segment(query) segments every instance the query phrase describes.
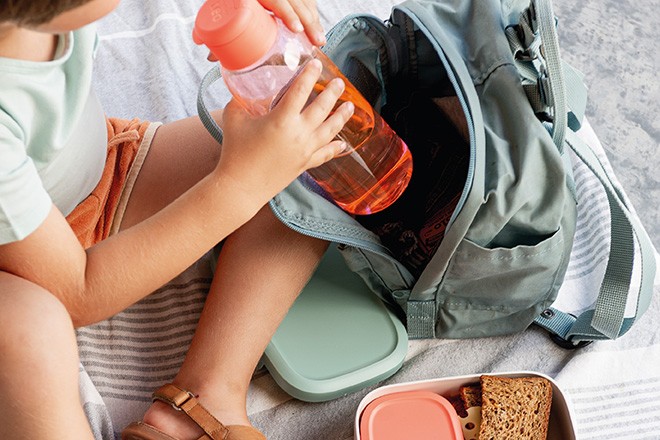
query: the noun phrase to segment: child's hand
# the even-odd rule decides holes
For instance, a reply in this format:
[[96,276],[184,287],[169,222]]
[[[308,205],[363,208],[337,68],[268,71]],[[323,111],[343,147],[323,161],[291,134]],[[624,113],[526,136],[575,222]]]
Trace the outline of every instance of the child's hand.
[[242,193],[261,206],[306,170],[320,165],[329,160],[345,148],[345,143],[333,139],[352,115],[354,107],[350,102],[343,103],[331,116],[330,114],[345,86],[340,79],[333,80],[310,104],[306,105],[315,83],[320,76],[321,66],[319,60],[312,60],[306,66],[273,110],[265,116],[250,116],[236,101],[231,101],[224,110],[223,117],[224,142],[220,159],[216,171],[221,176],[231,179]]
[[325,44],[326,40],[323,28],[320,23],[318,11],[315,0],[258,0],[265,8],[271,11],[286,24],[289,29],[294,32],[300,32],[305,31],[312,43],[318,46]]

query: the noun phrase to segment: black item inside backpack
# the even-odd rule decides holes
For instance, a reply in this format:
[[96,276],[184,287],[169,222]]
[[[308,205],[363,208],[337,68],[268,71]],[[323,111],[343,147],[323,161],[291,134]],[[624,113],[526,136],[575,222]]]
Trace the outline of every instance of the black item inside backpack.
[[470,149],[466,118],[442,62],[426,37],[420,32],[391,25],[384,40],[381,33],[365,32],[365,36],[371,40],[371,46],[358,46],[340,67],[346,76],[379,111],[381,115],[409,147],[413,158],[413,173],[408,187],[396,202],[381,212],[355,218],[366,228],[375,233],[398,260],[407,267],[415,278],[419,276],[443,239],[446,228],[462,194],[467,177]]
[[[408,145],[413,157],[413,171],[411,180],[406,190],[394,204],[379,213],[356,217],[361,224],[379,236],[382,242],[410,271],[417,278],[437,249],[443,238],[447,226],[461,196],[465,183],[469,161],[469,151],[467,142],[436,102],[440,99],[433,99],[421,93],[414,93],[407,104],[399,108],[383,107],[381,115]],[[453,98],[439,98],[449,103]]]

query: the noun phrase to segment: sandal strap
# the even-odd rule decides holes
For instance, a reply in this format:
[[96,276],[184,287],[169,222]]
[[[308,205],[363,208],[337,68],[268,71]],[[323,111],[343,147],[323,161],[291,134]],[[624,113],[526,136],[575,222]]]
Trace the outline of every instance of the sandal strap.
[[221,423],[200,404],[196,395],[175,385],[170,383],[162,386],[155,390],[152,396],[153,401],[159,400],[169,404],[176,410],[182,411],[186,414],[213,440],[220,439],[226,439],[229,433],[229,429]]

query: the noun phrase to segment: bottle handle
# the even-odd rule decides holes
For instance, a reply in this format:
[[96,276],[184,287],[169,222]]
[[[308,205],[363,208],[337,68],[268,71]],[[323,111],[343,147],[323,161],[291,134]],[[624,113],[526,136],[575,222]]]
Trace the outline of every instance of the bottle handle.
[[209,86],[222,77],[220,66],[216,64],[203,78],[198,91],[197,106],[198,114],[202,123],[207,130],[218,143],[222,144],[223,140],[223,131],[210,114],[204,102],[204,96]]

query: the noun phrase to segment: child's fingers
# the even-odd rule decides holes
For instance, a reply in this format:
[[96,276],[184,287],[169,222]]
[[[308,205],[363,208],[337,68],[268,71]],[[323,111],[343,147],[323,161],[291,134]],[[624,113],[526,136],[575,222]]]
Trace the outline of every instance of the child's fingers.
[[301,32],[304,30],[304,26],[290,2],[286,0],[259,0],[260,3],[267,9],[271,11],[286,24],[288,28],[294,32]]
[[302,23],[305,31],[312,43],[319,46],[325,44],[326,40],[324,31],[320,21],[318,10],[315,0],[289,0]]
[[354,104],[350,101],[344,103],[338,107],[336,111],[323,122],[318,128],[316,132],[320,141],[323,142],[328,142],[338,134],[354,113]]
[[301,113],[309,98],[316,82],[320,76],[322,68],[321,62],[317,59],[313,59],[305,65],[301,73],[295,79],[288,90],[284,94],[281,100],[275,107],[273,112],[292,112]]
[[345,89],[345,83],[340,78],[336,78],[329,82],[323,91],[304,109],[303,114],[306,120],[315,125],[321,124],[328,116],[337,103],[337,101]]
[[308,168],[313,168],[319,166],[332,159],[339,154],[347,149],[348,145],[343,141],[339,140],[335,140],[325,145],[314,152],[311,156],[308,163]]
[[300,32],[305,31],[312,42],[317,45],[321,45],[325,43],[325,36],[320,22],[315,0],[258,0],[264,7],[270,10],[279,18],[283,21],[288,28],[294,32]]

